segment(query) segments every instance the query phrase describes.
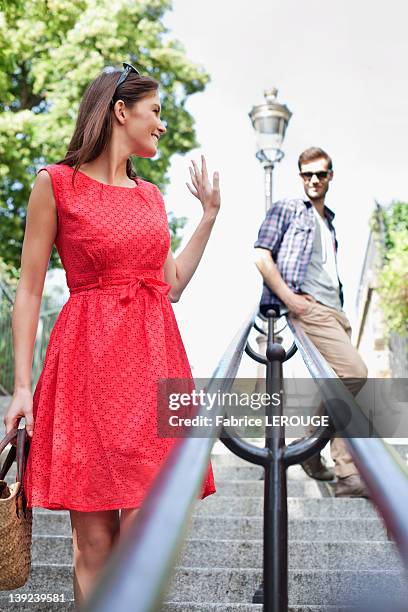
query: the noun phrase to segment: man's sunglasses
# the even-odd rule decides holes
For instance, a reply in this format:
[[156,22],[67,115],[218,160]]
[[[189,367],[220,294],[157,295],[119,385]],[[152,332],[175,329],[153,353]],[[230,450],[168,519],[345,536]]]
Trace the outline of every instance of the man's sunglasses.
[[310,180],[311,180],[313,176],[316,176],[319,181],[327,178],[329,175],[331,171],[320,171],[318,172],[300,172],[300,176],[304,179],[309,181]]

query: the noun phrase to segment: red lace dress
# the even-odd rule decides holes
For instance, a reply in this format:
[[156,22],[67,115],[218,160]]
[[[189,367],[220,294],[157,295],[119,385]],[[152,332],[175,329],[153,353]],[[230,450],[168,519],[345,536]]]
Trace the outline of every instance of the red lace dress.
[[[55,243],[66,273],[70,296],[62,308],[52,330],[42,370],[33,395],[34,432],[31,442],[24,482],[29,507],[91,511],[139,507],[177,439],[157,437],[157,381],[161,378],[193,378],[168,294],[170,286],[164,282],[163,266],[169,249],[170,237],[163,199],[158,187],[138,178],[133,188],[106,185],[78,171],[72,186],[73,169],[66,165],[53,164],[43,168],[51,177],[58,215],[58,230]],[[201,499],[215,492],[211,462],[200,492]]]

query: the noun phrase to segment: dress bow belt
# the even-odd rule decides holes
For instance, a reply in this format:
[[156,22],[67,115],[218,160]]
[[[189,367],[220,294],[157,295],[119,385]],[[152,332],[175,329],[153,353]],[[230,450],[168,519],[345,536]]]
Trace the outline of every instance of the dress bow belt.
[[157,278],[146,276],[137,276],[130,279],[106,279],[99,275],[98,281],[84,285],[75,286],[70,288],[70,294],[86,290],[96,288],[100,288],[102,289],[114,285],[125,285],[119,295],[120,301],[127,304],[130,300],[134,299],[139,289],[144,287],[157,293],[165,296],[171,291],[171,285]]
[[158,279],[149,277],[139,277],[141,278],[132,279],[123,289],[120,294],[120,300],[126,303],[133,299],[136,295],[138,290],[142,287],[145,287],[149,289],[159,293],[163,295],[167,295],[172,286]]

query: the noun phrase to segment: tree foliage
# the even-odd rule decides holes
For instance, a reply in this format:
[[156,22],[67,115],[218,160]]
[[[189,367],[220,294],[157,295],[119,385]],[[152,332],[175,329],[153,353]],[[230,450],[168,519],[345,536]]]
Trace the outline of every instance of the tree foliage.
[[386,208],[378,206],[373,216],[372,223],[372,228],[378,238],[382,261],[378,277],[378,290],[380,298],[380,305],[383,312],[388,331],[403,335],[407,334],[408,314],[408,203],[394,202]]
[[187,221],[187,217],[176,217],[173,213],[169,213],[168,216],[169,227],[171,236],[171,247],[173,251],[176,251],[180,244],[182,238],[179,232],[185,225]]
[[[162,21],[163,14],[172,7],[168,0],[30,0],[24,1],[2,2],[0,13],[0,87],[2,93],[0,104],[0,256],[18,275],[27,204],[36,172],[42,166],[64,157],[73,130],[80,100],[90,81],[105,67],[120,68],[122,61],[129,61],[160,82],[164,120],[169,129],[161,141],[159,153],[155,160],[145,159],[133,160],[139,175],[153,182],[163,189],[168,182],[167,172],[173,153],[185,153],[197,146],[193,118],[184,107],[189,96],[203,90],[210,77],[204,69],[188,60],[180,42],[170,39]],[[171,217],[170,229],[174,231],[172,244],[177,245],[177,228],[183,227],[183,221]],[[59,256],[54,248],[49,265],[60,266]]]

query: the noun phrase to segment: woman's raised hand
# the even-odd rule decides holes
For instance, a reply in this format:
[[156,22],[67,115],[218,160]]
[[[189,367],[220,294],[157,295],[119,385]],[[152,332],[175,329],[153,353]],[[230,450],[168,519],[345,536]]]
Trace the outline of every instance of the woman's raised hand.
[[217,215],[220,207],[220,201],[219,176],[218,172],[214,172],[213,177],[213,184],[209,181],[205,157],[201,154],[201,172],[196,163],[192,159],[191,161],[193,168],[189,167],[193,187],[188,183],[186,183],[189,190],[195,197],[199,199],[203,207],[204,215],[215,216]]

